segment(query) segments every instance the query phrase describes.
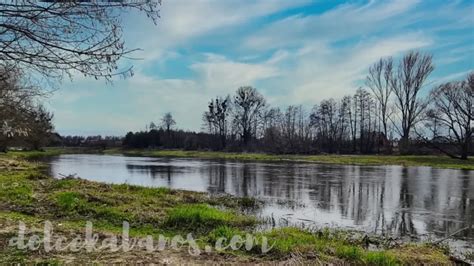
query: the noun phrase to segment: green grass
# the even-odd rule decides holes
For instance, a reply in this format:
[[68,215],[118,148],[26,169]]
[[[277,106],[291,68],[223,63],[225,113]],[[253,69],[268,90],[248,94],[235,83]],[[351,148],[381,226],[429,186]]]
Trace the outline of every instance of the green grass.
[[110,154],[122,153],[131,156],[169,157],[195,158],[212,159],[241,160],[264,161],[292,161],[309,162],[331,164],[371,165],[393,165],[416,166],[428,166],[432,167],[470,170],[474,170],[474,157],[467,160],[458,160],[443,156],[409,155],[411,156],[383,155],[278,155],[259,153],[238,153],[222,152],[200,151],[168,150],[127,150],[113,149],[104,152]]
[[[254,242],[258,245],[254,245],[250,252],[257,254],[261,251],[261,247],[265,237],[271,250],[265,256],[273,258],[283,258],[288,256],[288,254],[298,254],[304,258],[309,254],[316,257],[311,260],[317,259],[320,263],[331,262],[342,265],[344,261],[352,264],[369,265],[408,265],[421,262],[424,264],[449,264],[449,259],[444,255],[441,250],[433,247],[429,248],[424,245],[403,245],[399,248],[382,250],[377,251],[365,249],[359,244],[349,241],[350,237],[350,232],[336,231],[332,232],[328,230],[313,232],[303,229],[287,227],[259,233],[253,236]],[[223,242],[224,245],[228,245],[231,239],[235,236],[239,236],[243,239],[246,239],[246,232],[229,226],[219,226],[208,234],[208,242],[213,243],[219,240]],[[244,244],[238,252],[233,252],[233,254],[240,254],[247,249]]]
[[77,192],[59,192],[54,195],[55,201],[60,208],[65,211],[70,212],[75,210],[85,205],[84,200],[81,196],[81,194]]
[[[260,239],[263,236],[267,237],[273,248],[270,252],[276,256],[283,256],[294,253],[299,254],[306,254],[310,253],[318,255],[321,261],[348,261],[354,264],[379,265],[407,265],[412,264],[420,258],[424,264],[445,264],[449,263],[449,259],[444,255],[441,250],[431,247],[431,249],[423,245],[412,245],[402,246],[399,248],[375,251],[368,250],[363,248],[359,245],[347,240],[350,233],[338,231],[334,234],[327,231],[323,232],[312,232],[297,228],[280,228],[259,235]],[[408,249],[408,254],[404,254]]]
[[[365,254],[365,258],[364,263],[371,265],[387,265],[385,266],[396,265],[401,264],[399,260],[392,254],[387,252],[373,251],[367,251]],[[409,263],[409,261],[406,262]]]
[[255,225],[256,221],[254,218],[235,214],[234,212],[220,210],[205,204],[187,204],[185,205],[180,205],[175,207],[170,210],[164,224],[172,228],[178,228],[182,230],[196,229],[197,230],[209,231],[216,227],[225,225],[239,227]]
[[47,157],[57,156],[63,154],[74,154],[95,153],[99,153],[102,151],[94,148],[72,147],[48,147],[41,151],[8,151],[6,155],[11,158],[24,159],[28,159],[30,160],[35,159],[39,159]]
[[21,206],[31,206],[33,199],[33,185],[31,179],[30,181],[31,176],[38,174],[34,166],[27,164],[15,162],[15,161],[8,160],[4,161],[0,165],[0,171],[1,175],[0,182],[0,202],[9,202],[16,205]]

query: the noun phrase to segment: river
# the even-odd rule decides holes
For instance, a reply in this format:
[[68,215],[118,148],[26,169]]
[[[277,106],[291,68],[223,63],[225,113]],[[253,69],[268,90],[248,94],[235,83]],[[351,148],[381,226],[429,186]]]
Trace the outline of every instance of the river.
[[337,165],[281,162],[262,162],[165,158],[134,157],[101,155],[62,155],[50,159],[50,172],[55,177],[74,174],[81,178],[102,182],[120,184],[124,183],[152,187],[165,187],[218,194],[226,193],[237,196],[255,197],[265,202],[264,206],[254,214],[271,221],[272,226],[292,225],[301,226],[321,226],[351,229],[412,240],[441,239],[449,236],[448,243],[456,249],[472,249],[474,245],[474,229],[464,230],[451,236],[456,231],[472,226],[474,218],[474,171],[442,169],[427,167]]

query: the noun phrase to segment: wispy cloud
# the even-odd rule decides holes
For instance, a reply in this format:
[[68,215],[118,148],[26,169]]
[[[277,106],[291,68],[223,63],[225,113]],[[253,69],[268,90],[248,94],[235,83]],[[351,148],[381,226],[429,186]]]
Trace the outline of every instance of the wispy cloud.
[[466,1],[444,2],[426,2],[410,0],[386,1],[371,1],[328,6],[328,2],[271,0],[267,1],[201,1],[176,0],[163,2],[161,18],[157,26],[153,26],[147,19],[132,13],[126,18],[125,37],[128,47],[142,47],[142,51],[133,55],[145,59],[134,62],[136,75],[126,80],[116,80],[113,86],[82,78],[64,84],[64,88],[50,100],[51,107],[56,114],[56,124],[60,132],[71,132],[80,129],[94,129],[98,132],[114,132],[121,134],[128,130],[140,130],[150,121],[157,121],[164,112],[171,111],[182,128],[198,130],[201,125],[201,115],[211,97],[233,93],[237,87],[245,85],[257,86],[273,105],[300,104],[312,105],[324,98],[337,97],[353,93],[358,86],[362,85],[368,67],[380,57],[391,56],[397,57],[408,50],[421,49],[434,53],[436,68],[431,80],[437,81],[457,78],[474,69],[473,44],[474,4]]
[[[298,45],[304,42],[315,40],[333,42],[358,36],[370,36],[373,32],[388,31],[403,26],[413,20],[405,13],[415,7],[419,1],[411,0],[402,0],[400,1],[371,1],[365,5],[349,4],[340,5],[325,13],[313,15],[309,14],[297,14],[271,23],[267,25],[262,29],[253,34],[245,41],[245,45],[250,48],[261,49],[265,49],[293,45]],[[398,24],[385,24],[394,19],[400,20]]]

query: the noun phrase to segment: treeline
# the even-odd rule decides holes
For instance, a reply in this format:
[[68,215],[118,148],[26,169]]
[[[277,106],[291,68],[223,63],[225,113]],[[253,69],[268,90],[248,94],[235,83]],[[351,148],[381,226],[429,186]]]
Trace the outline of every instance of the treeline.
[[99,135],[95,136],[90,136],[86,137],[82,136],[60,136],[56,134],[50,140],[49,145],[52,146],[80,147],[86,147],[104,149],[114,147],[121,147],[123,142],[123,137],[109,136],[104,137]]
[[198,133],[194,132],[175,129],[176,122],[171,113],[167,113],[161,118],[161,122],[158,125],[153,122],[150,123],[145,131],[127,133],[123,141],[123,146],[130,148],[158,148],[181,149],[193,150],[204,149],[213,149],[213,144],[215,141],[215,136],[207,133],[201,132]]
[[309,110],[300,105],[291,105],[284,108],[270,107],[263,96],[254,87],[240,87],[233,96],[218,97],[211,99],[203,116],[203,123],[206,133],[187,132],[173,129],[175,122],[170,113],[164,115],[160,128],[151,122],[150,128],[142,132],[128,133],[123,144],[130,148],[147,148],[154,147],[240,151],[261,151],[273,153],[358,153],[362,154],[381,153],[391,154],[395,152],[403,154],[418,153],[423,150],[427,152],[441,152],[455,158],[466,159],[472,151],[473,114],[474,96],[474,73],[469,74],[465,80],[448,82],[431,88],[431,92],[425,92],[428,78],[434,69],[431,55],[415,51],[406,54],[397,63],[391,58],[382,58],[369,68],[364,86],[357,89],[353,95],[347,95],[339,99],[326,99],[315,105]]

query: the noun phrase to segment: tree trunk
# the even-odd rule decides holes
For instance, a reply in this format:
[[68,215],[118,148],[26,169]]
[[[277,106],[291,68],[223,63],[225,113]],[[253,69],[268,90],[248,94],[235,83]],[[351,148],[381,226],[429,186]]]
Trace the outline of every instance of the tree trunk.
[[468,158],[469,144],[466,140],[465,144],[464,142],[461,148],[461,155],[460,159],[465,160],[469,159]]
[[226,135],[222,134],[221,137],[221,141],[222,149],[225,149],[226,145]]
[[408,154],[409,148],[409,140],[408,136],[402,136],[399,143],[399,153],[403,155],[404,155]]
[[7,142],[6,138],[1,138],[0,141],[0,152],[5,153],[7,152]]

